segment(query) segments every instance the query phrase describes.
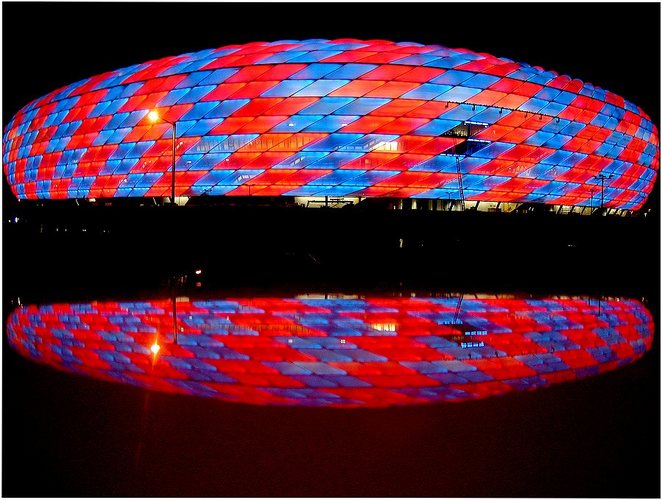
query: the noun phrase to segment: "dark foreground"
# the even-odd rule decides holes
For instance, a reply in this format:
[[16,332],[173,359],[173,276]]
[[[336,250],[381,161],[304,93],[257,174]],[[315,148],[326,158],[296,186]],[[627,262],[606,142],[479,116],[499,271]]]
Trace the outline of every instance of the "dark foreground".
[[[462,403],[379,409],[331,409],[260,407],[158,393],[61,373],[32,363],[16,354],[3,339],[3,496],[428,496],[659,497],[659,329],[657,325],[653,347],[639,362],[610,373],[545,389]],[[174,285],[180,295],[214,293],[270,294],[312,292],[377,293],[423,291],[619,295],[642,298],[659,326],[659,225],[658,220],[491,214],[321,210],[214,209],[142,210],[22,211],[18,223],[4,223],[4,320],[18,303],[120,299],[166,297]]]

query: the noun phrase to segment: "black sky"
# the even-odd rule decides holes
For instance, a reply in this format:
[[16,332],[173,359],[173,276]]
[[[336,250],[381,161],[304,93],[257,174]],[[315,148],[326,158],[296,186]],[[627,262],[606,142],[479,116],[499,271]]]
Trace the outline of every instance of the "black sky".
[[56,88],[96,74],[156,58],[231,44],[263,40],[350,37],[364,39],[378,38],[466,48],[539,66],[575,77],[610,90],[641,106],[659,126],[660,88],[660,5],[651,3],[582,3],[297,3],[240,4],[219,3],[2,3],[3,16],[3,127],[12,115],[30,101]]

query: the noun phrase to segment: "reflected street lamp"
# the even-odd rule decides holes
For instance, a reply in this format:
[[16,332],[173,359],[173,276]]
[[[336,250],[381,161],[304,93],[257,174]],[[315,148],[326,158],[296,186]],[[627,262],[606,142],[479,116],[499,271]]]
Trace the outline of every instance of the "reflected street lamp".
[[159,115],[157,111],[153,110],[147,114],[149,120],[154,123],[160,120],[169,124],[172,126],[172,174],[171,197],[171,202],[174,206],[175,202],[175,164],[176,142],[176,121],[170,121],[166,119]]

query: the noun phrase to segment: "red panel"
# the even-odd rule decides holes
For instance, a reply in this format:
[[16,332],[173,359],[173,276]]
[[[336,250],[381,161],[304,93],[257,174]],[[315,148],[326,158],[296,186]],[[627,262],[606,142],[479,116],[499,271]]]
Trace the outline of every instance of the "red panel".
[[207,70],[220,68],[225,67],[231,67],[235,65],[243,56],[230,55],[222,56],[201,68],[203,70]]
[[251,185],[268,185],[273,184],[284,179],[298,170],[295,169],[270,169],[249,180],[244,184]]
[[527,129],[520,128],[516,128],[509,133],[505,135],[501,138],[501,141],[510,143],[519,144],[521,143],[535,133],[535,131]]
[[217,85],[216,89],[215,89],[205,95],[205,96],[200,100],[204,102],[209,101],[219,101],[227,99],[231,95],[241,89],[246,83],[235,83],[231,84],[224,83]]
[[169,76],[162,80],[162,84],[157,87],[153,90],[160,91],[169,91],[173,89],[189,75],[183,74],[178,75],[173,75]]
[[279,143],[270,150],[275,151],[287,151],[296,152],[311,144],[328,136],[328,134],[322,133],[297,133]]
[[415,152],[418,154],[436,154],[439,152],[432,152],[428,153],[421,151],[412,151],[414,150],[428,144],[433,138],[429,136],[423,136],[403,135],[397,139],[398,151],[407,153],[408,152]]
[[387,163],[391,161],[399,155],[396,153],[381,153],[371,152],[347,163],[340,167],[342,169],[361,169],[359,170],[368,169],[368,170],[375,169],[380,169]]
[[135,127],[124,137],[123,142],[136,142],[140,141],[143,137],[152,127],[149,125],[139,126]]
[[526,159],[537,147],[526,145],[518,145],[503,153],[499,157],[499,159],[506,160],[512,160],[517,161]]
[[226,83],[251,82],[257,80],[266,80],[263,78],[258,78],[262,75],[274,67],[270,65],[259,65],[257,66],[249,66],[241,68],[240,70],[229,78],[223,82]]
[[399,76],[410,71],[410,67],[406,66],[392,65],[381,65],[358,78],[364,80],[373,80],[390,81],[395,79]]
[[210,131],[209,135],[219,135],[232,134],[234,133],[253,119],[252,117],[230,117],[225,119],[222,123]]
[[466,103],[490,106],[492,105],[507,95],[506,93],[489,90],[484,90],[466,101]]
[[514,162],[511,160],[496,159],[492,159],[486,163],[476,168],[471,171],[472,174],[483,175],[492,175],[496,176],[503,175],[510,176],[511,174],[510,169]]
[[369,115],[382,116],[397,117],[401,116],[425,103],[426,101],[410,99],[393,99],[393,100],[374,110]]
[[519,127],[524,121],[528,119],[528,115],[524,112],[518,111],[514,111],[495,122],[498,124],[495,126],[515,127]]
[[355,50],[347,51],[324,59],[324,62],[333,63],[350,63],[377,54],[373,51]]
[[231,154],[228,158],[221,160],[218,164],[214,166],[214,169],[221,169],[225,170],[230,169],[234,170],[239,169],[246,169],[249,163],[253,161],[260,156],[261,153],[257,152],[236,152]]
[[401,59],[404,55],[396,53],[380,52],[373,53],[375,54],[356,60],[362,63],[385,64],[393,61],[397,59]]
[[401,154],[396,158],[391,161],[380,167],[380,170],[397,170],[402,171],[407,170],[411,168],[416,165],[428,160],[435,155],[411,154]]
[[272,107],[264,111],[264,114],[269,115],[294,115],[299,111],[306,108],[319,100],[317,97],[289,97],[276,104]]
[[512,95],[508,95],[495,103],[495,106],[502,107],[508,109],[516,109],[525,102],[526,102],[530,99],[526,96]]
[[271,88],[280,83],[276,81],[257,81],[248,83],[230,96],[231,99],[250,98],[254,98],[258,97]]
[[420,118],[412,118],[400,117],[376,130],[376,133],[387,134],[400,134],[398,135],[406,134],[411,131],[416,129],[430,121],[428,119]]
[[521,81],[509,78],[504,78],[490,85],[488,89],[496,91],[503,92],[509,94],[513,92],[514,90],[522,85]]
[[269,70],[254,79],[258,81],[281,81],[298,72],[307,67],[307,64],[279,64],[274,66],[270,66]]
[[345,127],[343,127],[343,132],[350,133],[370,133],[374,131],[378,128],[394,120],[392,116],[379,116],[366,115],[351,123]]
[[426,67],[415,67],[407,72],[400,75],[395,80],[399,81],[403,81],[423,83],[428,82],[434,78],[444,73],[445,69]]
[[254,117],[258,117],[266,112],[267,110],[283,101],[283,98],[254,98],[248,103],[240,108],[231,115],[233,117],[240,117],[245,116]]
[[424,154],[430,154],[435,155],[444,152],[465,140],[461,138],[443,137],[436,137],[415,149],[414,152]]
[[330,93],[329,96],[354,97],[361,97],[384,84],[386,82],[380,81],[372,81],[354,80]]
[[321,170],[313,169],[301,169],[292,174],[288,177],[280,181],[276,182],[276,184],[279,184],[291,186],[298,186],[306,184],[322,176],[332,172],[332,170],[320,169]]
[[575,120],[577,116],[581,113],[581,110],[577,108],[572,106],[569,106],[563,110],[558,116],[563,119],[567,119],[573,121]]

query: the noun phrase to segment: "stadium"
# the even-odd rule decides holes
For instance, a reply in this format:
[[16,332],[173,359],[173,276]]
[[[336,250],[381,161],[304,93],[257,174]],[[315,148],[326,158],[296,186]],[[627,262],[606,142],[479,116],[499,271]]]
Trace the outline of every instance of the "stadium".
[[348,39],[313,40],[257,42],[168,57],[94,76],[54,91],[26,105],[12,118],[3,135],[3,166],[8,183],[18,200],[150,198],[182,204],[201,199],[261,199],[307,206],[347,206],[381,199],[392,209],[515,211],[533,204],[560,213],[631,213],[641,208],[653,188],[659,166],[659,131],[641,108],[611,92],[555,72],[483,53],[414,43]]

